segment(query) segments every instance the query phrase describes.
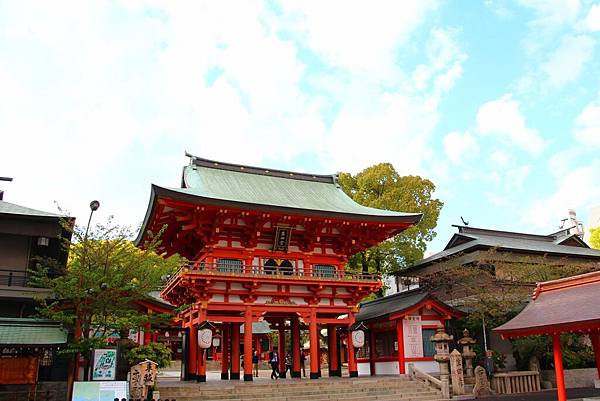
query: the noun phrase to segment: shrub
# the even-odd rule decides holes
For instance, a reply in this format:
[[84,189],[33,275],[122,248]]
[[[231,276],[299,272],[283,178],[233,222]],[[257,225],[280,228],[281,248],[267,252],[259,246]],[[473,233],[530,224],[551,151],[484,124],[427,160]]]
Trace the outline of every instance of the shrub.
[[171,350],[165,345],[161,343],[149,343],[149,344],[138,346],[133,348],[127,352],[127,360],[131,366],[132,366],[147,359],[157,363],[159,368],[167,367],[170,365],[171,355]]

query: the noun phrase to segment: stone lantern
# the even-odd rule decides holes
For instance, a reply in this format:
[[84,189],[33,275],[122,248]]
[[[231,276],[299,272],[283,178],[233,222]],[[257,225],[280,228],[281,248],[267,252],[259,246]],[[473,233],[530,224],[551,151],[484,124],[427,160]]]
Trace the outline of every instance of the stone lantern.
[[450,399],[449,374],[449,359],[450,361],[449,343],[453,340],[453,336],[448,335],[445,331],[443,327],[439,327],[436,331],[435,335],[431,337],[431,341],[434,343],[436,352],[434,358],[438,363],[440,367],[440,379],[442,383],[442,396],[446,399]]
[[468,329],[464,329],[463,333],[463,337],[456,342],[463,347],[462,355],[465,360],[465,364],[466,382],[472,382],[474,378],[473,371],[473,366],[472,362],[476,355],[473,349],[473,345],[477,342],[472,338],[470,337]]

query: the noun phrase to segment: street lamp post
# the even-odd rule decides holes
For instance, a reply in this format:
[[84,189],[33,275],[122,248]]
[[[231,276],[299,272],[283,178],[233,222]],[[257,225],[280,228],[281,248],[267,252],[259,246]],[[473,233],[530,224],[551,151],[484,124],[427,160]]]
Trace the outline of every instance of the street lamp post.
[[84,242],[86,242],[88,237],[89,228],[91,223],[92,216],[95,211],[97,211],[100,205],[99,201],[95,200],[93,200],[90,204],[90,213],[84,237]]
[[[84,252],[83,258],[87,260],[87,244],[89,229],[93,213],[99,209],[100,202],[94,199],[89,205],[90,209],[90,213],[83,240]],[[73,387],[74,381],[76,381],[79,375],[79,366],[80,354],[76,352],[74,364],[69,380],[68,393],[68,399],[72,398]],[[79,303],[75,307],[75,322],[74,339],[78,341],[81,336],[81,322],[79,316]],[[83,277],[80,271],[79,289],[83,284]]]

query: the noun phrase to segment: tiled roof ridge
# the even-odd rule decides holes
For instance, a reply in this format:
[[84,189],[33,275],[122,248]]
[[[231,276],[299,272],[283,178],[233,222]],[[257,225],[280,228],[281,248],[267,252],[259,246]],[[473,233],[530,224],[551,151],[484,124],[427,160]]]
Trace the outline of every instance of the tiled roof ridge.
[[195,167],[195,166],[243,173],[269,176],[283,178],[324,183],[333,184],[337,184],[338,175],[336,174],[324,175],[290,171],[238,164],[207,159],[198,157],[186,152],[185,155],[190,158],[190,166]]
[[468,234],[477,236],[477,234],[483,235],[496,236],[504,237],[515,238],[519,237],[524,239],[541,240],[548,242],[554,241],[557,237],[557,235],[563,231],[561,231],[547,235],[541,234],[535,234],[511,231],[491,229],[476,227],[460,225],[451,225],[459,229],[459,234],[470,235]]
[[[534,300],[538,298],[541,293],[564,289],[593,283],[600,283],[600,270],[574,276],[538,283],[534,291],[532,298]],[[598,265],[599,269],[600,265]]]
[[17,211],[10,211],[4,212],[0,211],[0,213],[13,214],[28,215],[32,215],[38,217],[67,217],[60,214],[49,212],[44,211],[17,204],[4,200],[0,200],[0,205],[3,204],[11,206],[17,209]]
[[401,298],[420,293],[425,294],[428,296],[432,296],[428,292],[421,288],[416,288],[414,289],[395,293],[390,295],[360,303],[360,306],[372,305],[377,304],[382,302],[386,302],[392,299]]

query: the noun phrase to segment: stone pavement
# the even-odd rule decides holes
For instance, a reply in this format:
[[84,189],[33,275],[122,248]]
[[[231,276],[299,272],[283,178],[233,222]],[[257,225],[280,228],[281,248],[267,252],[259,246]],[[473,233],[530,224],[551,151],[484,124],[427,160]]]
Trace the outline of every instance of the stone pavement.
[[[534,393],[529,393],[505,395],[499,395],[483,398],[481,400],[490,401],[557,401],[557,394],[556,389],[552,390],[546,390]],[[567,389],[567,399],[570,401],[580,401],[586,397],[600,397],[600,389],[592,388],[573,388],[571,389]]]

